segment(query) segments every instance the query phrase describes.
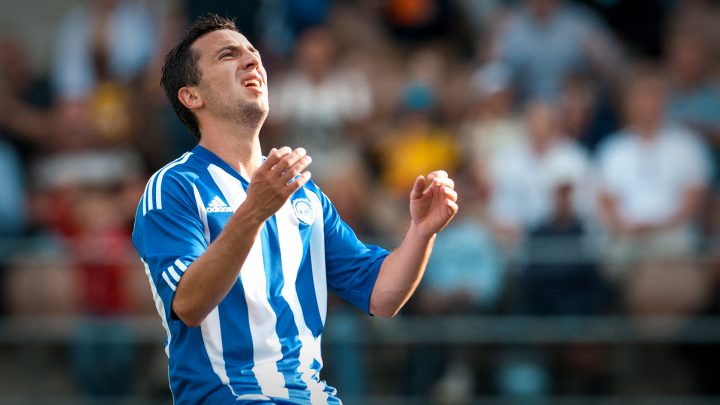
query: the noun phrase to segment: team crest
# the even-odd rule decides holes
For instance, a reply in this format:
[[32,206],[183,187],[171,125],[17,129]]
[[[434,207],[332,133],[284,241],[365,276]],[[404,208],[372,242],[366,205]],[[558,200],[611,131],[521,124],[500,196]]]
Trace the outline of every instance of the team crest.
[[305,198],[297,198],[292,203],[295,215],[299,221],[304,223],[310,226],[314,221],[314,213],[311,204],[309,200]]

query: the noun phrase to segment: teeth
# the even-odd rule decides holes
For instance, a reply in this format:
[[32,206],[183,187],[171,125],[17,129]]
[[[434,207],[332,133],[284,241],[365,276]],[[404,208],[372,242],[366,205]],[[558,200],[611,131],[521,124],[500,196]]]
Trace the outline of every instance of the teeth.
[[246,87],[247,87],[250,85],[259,86],[260,85],[258,80],[254,79],[250,80],[246,80],[243,82],[243,86]]

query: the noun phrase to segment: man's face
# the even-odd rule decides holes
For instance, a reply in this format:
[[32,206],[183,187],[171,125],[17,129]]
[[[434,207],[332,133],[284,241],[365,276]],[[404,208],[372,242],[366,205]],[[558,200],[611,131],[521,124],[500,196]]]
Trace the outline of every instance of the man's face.
[[238,119],[261,122],[265,119],[269,110],[267,84],[267,75],[258,52],[242,34],[231,30],[221,30],[211,32],[201,37],[192,45],[192,49],[199,55],[197,65],[201,78],[197,86],[200,96],[209,112],[228,119]]

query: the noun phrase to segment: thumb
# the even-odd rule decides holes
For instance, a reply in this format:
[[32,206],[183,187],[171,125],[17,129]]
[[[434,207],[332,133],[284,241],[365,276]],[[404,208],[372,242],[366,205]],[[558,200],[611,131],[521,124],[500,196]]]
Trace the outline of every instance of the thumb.
[[420,175],[416,179],[412,190],[410,195],[411,199],[417,199],[421,198],[424,190],[426,186],[426,180],[424,176]]

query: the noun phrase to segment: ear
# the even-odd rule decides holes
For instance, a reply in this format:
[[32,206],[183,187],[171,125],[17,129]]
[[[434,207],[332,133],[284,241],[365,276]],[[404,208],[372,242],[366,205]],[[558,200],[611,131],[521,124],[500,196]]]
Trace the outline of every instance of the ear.
[[181,103],[187,108],[192,111],[200,108],[204,106],[204,102],[197,90],[199,90],[194,86],[189,87],[183,87],[178,90],[178,98]]

